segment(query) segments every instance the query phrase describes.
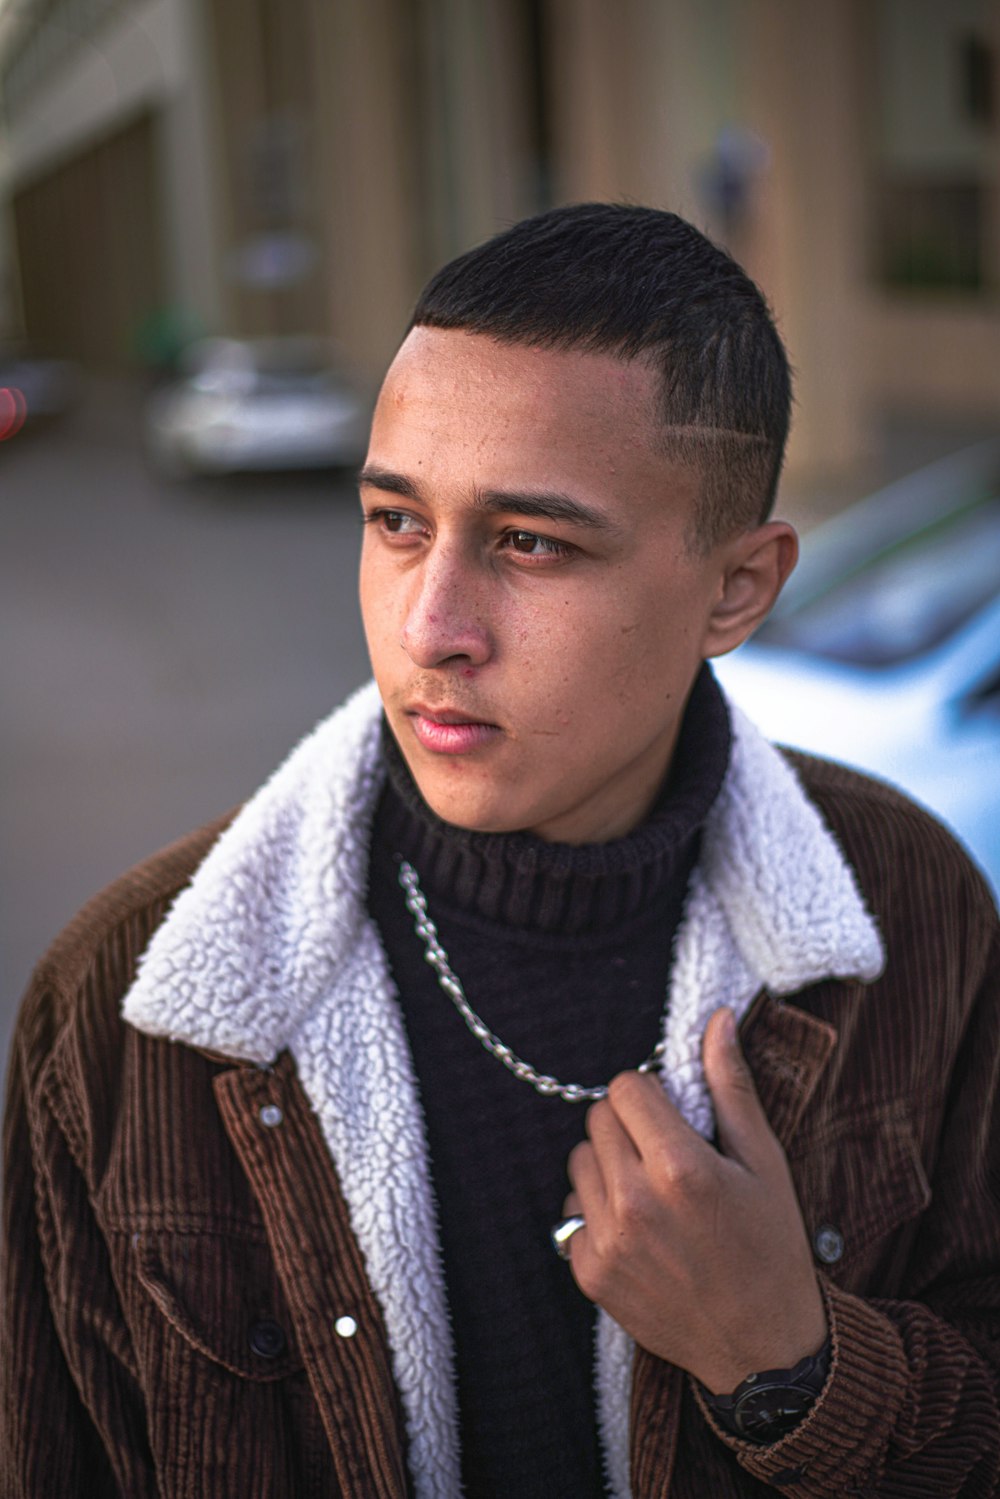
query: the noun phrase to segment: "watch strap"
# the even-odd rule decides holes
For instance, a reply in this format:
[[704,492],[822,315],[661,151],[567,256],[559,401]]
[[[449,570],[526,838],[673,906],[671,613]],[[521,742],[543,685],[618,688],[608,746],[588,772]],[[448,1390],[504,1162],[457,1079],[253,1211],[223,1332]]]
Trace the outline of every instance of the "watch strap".
[[699,1385],[703,1401],[719,1424],[729,1433],[741,1439],[765,1444],[779,1439],[805,1418],[823,1390],[829,1373],[832,1349],[829,1336],[818,1353],[802,1359],[793,1368],[769,1370],[749,1375],[729,1395],[716,1395]]

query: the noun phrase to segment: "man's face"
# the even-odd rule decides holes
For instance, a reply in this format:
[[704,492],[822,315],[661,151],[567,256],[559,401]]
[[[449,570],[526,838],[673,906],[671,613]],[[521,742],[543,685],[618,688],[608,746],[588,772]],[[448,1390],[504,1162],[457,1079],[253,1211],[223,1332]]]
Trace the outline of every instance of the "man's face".
[[717,553],[698,557],[689,547],[698,476],[656,452],[655,378],[645,367],[603,355],[528,348],[465,332],[418,328],[411,332],[390,368],[377,404],[360,492],[366,522],[361,567],[361,604],[371,661],[392,730],[424,798],[440,817],[463,828],[493,832],[528,830],[545,839],[579,843],[621,837],[645,816],[669,764],[687,697],[702,658],[722,571]]

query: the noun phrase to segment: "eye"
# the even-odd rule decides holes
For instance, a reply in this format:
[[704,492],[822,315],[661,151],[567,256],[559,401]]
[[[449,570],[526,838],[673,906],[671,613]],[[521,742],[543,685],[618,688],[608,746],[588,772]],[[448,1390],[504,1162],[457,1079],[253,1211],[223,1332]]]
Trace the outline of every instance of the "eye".
[[530,531],[520,529],[506,533],[505,539],[510,549],[521,555],[539,557],[544,556],[555,557],[568,555],[572,548],[565,543],[539,535]]
[[364,525],[372,525],[392,535],[407,535],[417,533],[422,529],[420,523],[412,516],[400,511],[384,508],[380,508],[364,513],[363,518]]

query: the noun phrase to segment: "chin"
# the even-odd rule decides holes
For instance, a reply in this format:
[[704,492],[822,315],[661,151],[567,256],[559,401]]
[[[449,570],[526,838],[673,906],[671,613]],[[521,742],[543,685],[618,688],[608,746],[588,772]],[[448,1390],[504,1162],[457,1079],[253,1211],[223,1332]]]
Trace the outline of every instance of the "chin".
[[425,802],[442,821],[466,831],[487,834],[503,834],[522,830],[525,826],[524,822],[513,819],[508,808],[505,813],[498,808],[485,804],[481,800],[463,795],[456,796],[453,789],[428,787],[413,776]]
[[430,807],[441,820],[466,831],[485,834],[505,834],[523,830],[523,824],[498,815],[493,816],[479,809],[456,806],[453,800],[446,798],[434,801],[425,797]]

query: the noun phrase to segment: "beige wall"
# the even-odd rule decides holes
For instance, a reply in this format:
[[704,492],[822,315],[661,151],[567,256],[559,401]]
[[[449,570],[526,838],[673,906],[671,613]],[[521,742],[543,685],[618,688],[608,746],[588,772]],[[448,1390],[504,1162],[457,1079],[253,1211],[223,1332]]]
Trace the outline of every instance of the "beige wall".
[[675,209],[713,232],[720,232],[696,184],[723,126],[740,125],[757,134],[767,154],[755,182],[748,218],[729,246],[760,283],[775,310],[797,372],[797,407],[788,463],[792,472],[842,469],[858,462],[866,452],[865,392],[858,378],[864,292],[860,247],[863,199],[857,98],[855,7],[830,0],[710,0],[628,0],[611,8],[598,0],[555,0],[561,43],[557,80],[560,126],[560,192],[566,199],[630,197]]
[[[993,294],[947,305],[891,296],[872,281],[868,192],[884,120],[872,95],[876,16],[870,0],[623,0],[552,0],[560,43],[554,82],[559,126],[556,181],[561,199],[632,197],[678,210],[718,236],[721,232],[695,183],[720,128],[733,123],[752,130],[768,151],[755,181],[750,214],[727,242],[770,299],[796,371],[796,406],[787,467],[793,479],[839,478],[863,467],[872,452],[881,411],[911,407],[1000,419],[1000,185],[1000,129],[977,144],[977,160],[993,167]],[[962,0],[969,17],[989,16],[1000,55],[1000,4]],[[894,9],[913,16],[935,2],[899,0]]]
[[626,198],[666,207],[702,223],[707,216],[695,189],[695,175],[720,128],[740,110],[733,53],[735,0],[623,0],[612,6],[597,0],[552,0],[553,34],[558,40],[553,82],[557,128],[556,186],[561,200]]
[[417,233],[420,217],[417,145],[409,59],[415,40],[405,5],[398,0],[308,0],[317,45],[313,54],[313,95],[317,106],[318,176],[329,265],[327,292],[328,326],[344,346],[350,360],[369,381],[376,378],[393,352],[410,307],[419,271]]
[[[980,294],[926,293],[922,296],[888,292],[870,295],[866,311],[865,358],[866,387],[872,399],[888,408],[993,421],[1000,429],[1000,120],[995,119],[991,128],[974,127],[959,114],[954,76],[935,66],[938,54],[955,49],[963,33],[976,28],[990,35],[995,59],[1000,56],[1000,4],[995,0],[957,0],[946,8],[931,0],[883,0],[881,23],[873,40],[882,45],[886,78],[876,106],[871,135],[879,166],[926,175],[978,177],[987,185],[987,290]],[[913,89],[914,76],[924,81],[923,91]]]
[[518,11],[503,0],[443,0],[421,8],[406,0],[309,0],[317,41],[313,56],[321,151],[321,183],[330,258],[329,325],[360,370],[377,380],[395,350],[421,285],[441,263],[530,210],[530,171],[523,134],[523,76],[519,66]]
[[166,237],[165,252],[170,294],[211,327],[220,320],[221,298],[214,206],[218,193],[211,125],[212,114],[203,76],[204,42],[200,32],[201,0],[144,0],[102,24],[92,39],[82,39],[77,50],[30,99],[7,127],[0,179],[0,193],[9,200],[23,185],[53,172],[149,109],[162,120],[155,192],[159,197]]
[[38,347],[75,358],[92,368],[121,369],[137,359],[142,326],[167,300],[162,219],[156,186],[159,176],[156,165],[160,119],[147,111],[14,195],[13,205],[26,333]]
[[866,345],[867,384],[886,408],[993,420],[1000,431],[1000,308],[967,303],[915,304],[886,298],[873,307]]
[[[163,201],[172,284],[212,325],[285,327],[296,319],[337,335],[360,373],[375,380],[396,346],[420,284],[440,262],[536,206],[525,5],[517,0],[143,0],[101,31],[101,49],[86,48],[20,119],[7,144],[7,191],[145,101],[163,112]],[[853,468],[866,458],[878,409],[907,404],[1000,414],[994,349],[1000,312],[987,298],[951,304],[888,297],[870,282],[867,190],[880,123],[869,111],[874,0],[548,0],[545,92],[551,121],[550,183],[555,201],[632,198],[676,209],[728,241],[771,299],[797,371],[797,404],[790,459],[793,475],[822,476]],[[321,272],[299,297],[243,294],[225,278],[226,255],[249,230],[239,186],[245,130],[276,102],[276,89],[299,108],[305,123],[308,188],[302,223],[321,248]],[[726,125],[751,129],[764,145],[747,216],[736,226],[718,222],[698,183]],[[1000,287],[1000,127],[977,149],[992,173],[994,285]],[[984,1],[1000,51],[1000,0]]]
[[752,11],[741,9],[748,123],[768,142],[772,163],[761,185],[761,197],[747,262],[772,302],[795,369],[796,408],[788,456],[789,473],[835,474],[864,460],[869,441],[867,414],[870,407],[864,374],[864,314],[868,300],[864,264],[864,175],[855,5],[824,0],[755,0]]

